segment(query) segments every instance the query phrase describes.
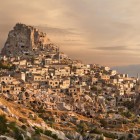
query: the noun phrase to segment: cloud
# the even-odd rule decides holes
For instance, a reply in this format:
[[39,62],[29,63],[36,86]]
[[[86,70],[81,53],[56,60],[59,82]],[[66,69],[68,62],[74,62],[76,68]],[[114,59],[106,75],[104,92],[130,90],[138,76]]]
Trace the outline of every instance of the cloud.
[[38,28],[44,31],[44,32],[48,32],[53,34],[57,34],[70,35],[78,35],[78,31],[77,33],[76,29],[72,28],[66,28],[58,27],[54,27],[46,25],[37,25],[39,26],[35,26]]
[[93,48],[92,49],[106,51],[114,51],[112,50],[117,51],[121,51],[129,49],[125,46],[108,46],[110,47],[106,46],[105,47],[101,47]]
[[77,46],[83,47],[87,45],[86,39],[85,41],[80,35],[80,32],[75,28],[69,28],[61,27],[57,27],[46,25],[39,25],[37,26],[36,27],[45,32],[46,32],[53,42],[54,42],[59,45],[60,45],[61,49],[64,51],[71,51],[72,48],[75,48],[76,45],[78,49],[79,47]]
[[133,45],[136,44],[140,44],[140,32],[139,34],[140,26],[140,0],[123,0],[119,1],[111,0],[78,0],[74,1],[68,0],[63,0],[59,1],[55,0],[29,0],[31,1],[23,0],[16,0],[8,1],[10,0],[5,0],[1,2],[0,15],[0,33],[0,44],[2,48],[7,37],[8,31],[11,30],[15,23],[19,22],[35,26],[44,31],[48,34],[49,38],[56,43],[60,44],[61,48],[72,57],[76,57],[80,58],[86,62],[96,61],[95,63],[107,64],[112,65],[119,64],[121,65],[127,63],[139,63],[137,59],[140,54],[139,45]]

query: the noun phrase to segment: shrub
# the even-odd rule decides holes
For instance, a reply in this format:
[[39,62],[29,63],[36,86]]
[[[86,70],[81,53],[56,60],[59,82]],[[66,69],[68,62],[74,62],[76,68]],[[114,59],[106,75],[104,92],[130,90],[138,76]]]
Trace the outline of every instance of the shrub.
[[20,127],[24,130],[26,130],[27,127],[24,125],[23,125]]
[[107,121],[106,123],[105,119],[101,119],[100,122],[103,127],[106,127],[107,125]]
[[16,123],[14,122],[10,122],[8,125],[9,128],[14,129],[15,129],[16,125]]
[[82,122],[79,122],[81,123],[77,125],[78,129],[78,131],[82,133],[88,130],[88,127],[86,123]]
[[58,136],[56,134],[52,134],[52,138],[54,138],[56,140],[58,139]]
[[115,139],[116,137],[114,134],[110,133],[108,133],[104,132],[103,134],[105,137]]
[[69,134],[68,134],[65,136],[69,139],[73,139],[73,136]]
[[128,136],[129,139],[132,139],[133,138],[133,134],[129,133]]
[[42,132],[43,134],[43,130],[37,127],[33,128],[35,129],[35,134],[39,134],[39,136]]
[[125,140],[125,136],[123,136],[118,139],[119,140]]
[[45,130],[44,134],[48,136],[51,136],[52,134],[53,133],[49,130]]
[[123,112],[123,115],[128,118],[130,118],[134,115],[129,111],[125,112]]
[[100,134],[102,134],[102,132],[96,128],[92,130],[91,129],[91,133]]
[[52,131],[49,130],[45,130],[44,134],[55,139],[56,140],[62,140],[60,139],[59,139],[57,135],[56,134],[52,134]]
[[7,120],[5,116],[6,115],[0,115],[0,134],[4,134],[8,131],[7,128]]
[[15,69],[15,65],[10,66],[10,64],[4,64],[1,60],[0,62],[0,69],[7,69],[11,70]]
[[99,137],[99,138],[96,139],[98,140],[104,140],[104,138],[103,137]]
[[133,109],[134,105],[134,102],[130,101],[127,101],[122,104],[130,110]]
[[16,127],[14,131],[15,135],[15,139],[18,140],[24,140],[24,139],[20,130]]

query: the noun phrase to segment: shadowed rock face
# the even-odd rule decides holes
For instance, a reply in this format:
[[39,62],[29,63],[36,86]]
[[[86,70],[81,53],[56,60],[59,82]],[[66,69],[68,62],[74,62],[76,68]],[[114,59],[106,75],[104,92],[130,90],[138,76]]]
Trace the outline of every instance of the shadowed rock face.
[[13,29],[9,32],[7,40],[3,49],[2,50],[2,55],[10,56],[14,56],[30,53],[33,51],[37,50],[38,51],[42,49],[48,45],[49,43],[50,45],[50,41],[46,35],[46,33],[41,32],[37,29],[31,26],[28,26],[24,24],[17,23]]

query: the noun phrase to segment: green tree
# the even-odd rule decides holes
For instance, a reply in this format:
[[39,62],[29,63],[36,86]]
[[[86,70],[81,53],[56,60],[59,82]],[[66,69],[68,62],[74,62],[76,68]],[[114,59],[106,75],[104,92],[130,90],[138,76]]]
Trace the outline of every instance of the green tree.
[[132,139],[133,138],[133,134],[129,133],[128,135],[128,139]]
[[24,140],[23,136],[21,135],[23,135],[20,130],[16,127],[14,130],[15,135],[15,139],[18,140]]

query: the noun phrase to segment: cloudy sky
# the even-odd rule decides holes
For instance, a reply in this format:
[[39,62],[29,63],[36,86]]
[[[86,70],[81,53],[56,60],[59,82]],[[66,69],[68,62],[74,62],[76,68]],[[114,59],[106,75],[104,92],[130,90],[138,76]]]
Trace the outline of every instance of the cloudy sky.
[[8,31],[18,22],[23,23],[37,27],[47,33],[50,39],[54,42],[60,46],[61,50],[65,52],[70,56],[74,58],[80,59],[87,63],[98,63],[104,65],[113,66],[117,65],[140,64],[140,54],[140,0],[5,0],[3,1],[1,0],[0,9],[0,44],[1,48],[2,48],[7,37]]

